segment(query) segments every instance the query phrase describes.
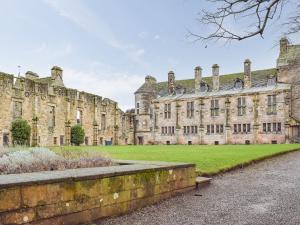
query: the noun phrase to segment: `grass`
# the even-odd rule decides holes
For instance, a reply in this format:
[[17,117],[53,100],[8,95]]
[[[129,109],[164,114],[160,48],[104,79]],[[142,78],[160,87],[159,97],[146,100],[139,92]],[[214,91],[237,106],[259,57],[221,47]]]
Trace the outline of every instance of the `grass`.
[[[203,175],[213,175],[223,171],[229,170],[233,168],[242,166],[258,160],[291,151],[296,149],[300,149],[300,144],[281,144],[279,145],[220,145],[216,146],[206,145],[173,145],[165,146],[167,145],[137,146],[100,146],[78,147],[73,146],[63,147],[64,150],[71,150],[73,151],[85,149],[86,150],[90,149],[97,150],[107,153],[113,158],[117,159],[140,160],[158,161],[177,162],[184,162],[196,164],[198,172]],[[59,147],[53,147],[57,151]]]

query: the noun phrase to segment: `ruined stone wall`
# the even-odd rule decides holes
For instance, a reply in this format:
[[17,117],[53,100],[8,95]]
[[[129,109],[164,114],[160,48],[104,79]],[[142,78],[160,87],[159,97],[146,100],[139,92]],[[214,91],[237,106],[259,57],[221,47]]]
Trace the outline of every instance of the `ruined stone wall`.
[[[1,93],[0,112],[0,145],[3,145],[3,135],[9,133],[9,144],[12,144],[10,129],[14,113],[14,102],[20,102],[22,105],[22,118],[28,121],[32,128],[32,133],[31,144],[44,146],[61,145],[69,144],[70,137],[70,126],[77,124],[77,111],[82,111],[82,120],[80,121],[85,131],[87,145],[99,145],[107,143],[118,144],[133,143],[132,132],[130,128],[128,115],[123,112],[118,108],[117,103],[109,99],[83,92],[61,86],[57,86],[35,80],[24,78],[15,78],[11,75],[5,74],[0,74],[0,89]],[[55,123],[53,127],[48,125],[52,117],[51,108],[52,106],[55,112]],[[34,137],[34,128],[36,122],[37,132],[36,137]],[[105,115],[105,123],[101,122],[103,115]],[[104,127],[100,126],[104,123]]]

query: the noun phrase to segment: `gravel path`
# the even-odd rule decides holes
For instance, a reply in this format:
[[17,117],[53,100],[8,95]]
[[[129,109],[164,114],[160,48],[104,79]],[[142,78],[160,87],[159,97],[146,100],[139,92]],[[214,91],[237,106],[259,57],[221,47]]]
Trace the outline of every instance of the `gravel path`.
[[[300,151],[298,151],[267,160],[249,167],[231,172],[215,177],[210,185],[199,190],[189,192],[180,196],[167,200],[155,205],[144,208],[123,216],[102,220],[97,223],[99,225],[218,225],[300,225]],[[194,196],[196,194],[203,196]]]

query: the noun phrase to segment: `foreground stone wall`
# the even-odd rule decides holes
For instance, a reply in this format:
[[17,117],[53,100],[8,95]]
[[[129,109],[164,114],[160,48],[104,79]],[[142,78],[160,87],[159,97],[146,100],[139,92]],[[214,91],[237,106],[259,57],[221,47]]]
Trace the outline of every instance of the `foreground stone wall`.
[[191,164],[183,164],[147,162],[134,162],[122,161],[125,165],[109,167],[79,169],[63,171],[57,171],[15,175],[4,175],[0,176],[0,224],[41,224],[45,225],[68,224],[78,224],[90,222],[105,217],[122,214],[159,201],[181,192],[188,190],[193,189],[195,184],[195,166]]

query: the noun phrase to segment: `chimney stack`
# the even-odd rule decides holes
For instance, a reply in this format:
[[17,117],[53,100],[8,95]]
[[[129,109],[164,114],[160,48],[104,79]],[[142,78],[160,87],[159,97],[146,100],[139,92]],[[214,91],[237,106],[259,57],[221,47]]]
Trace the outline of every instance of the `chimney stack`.
[[213,84],[213,91],[219,91],[219,66],[218,64],[214,64],[212,67]]
[[284,37],[280,39],[280,55],[285,55],[287,52],[288,47],[289,43],[288,39],[285,37]]
[[248,59],[247,58],[244,62],[244,87],[246,88],[250,88],[251,86],[251,61]]
[[199,93],[200,92],[200,88],[202,76],[202,68],[199,66],[197,66],[197,68],[196,66],[194,70],[195,74],[195,93]]
[[174,93],[175,89],[175,75],[173,71],[170,71],[168,74],[168,92],[170,95]]

